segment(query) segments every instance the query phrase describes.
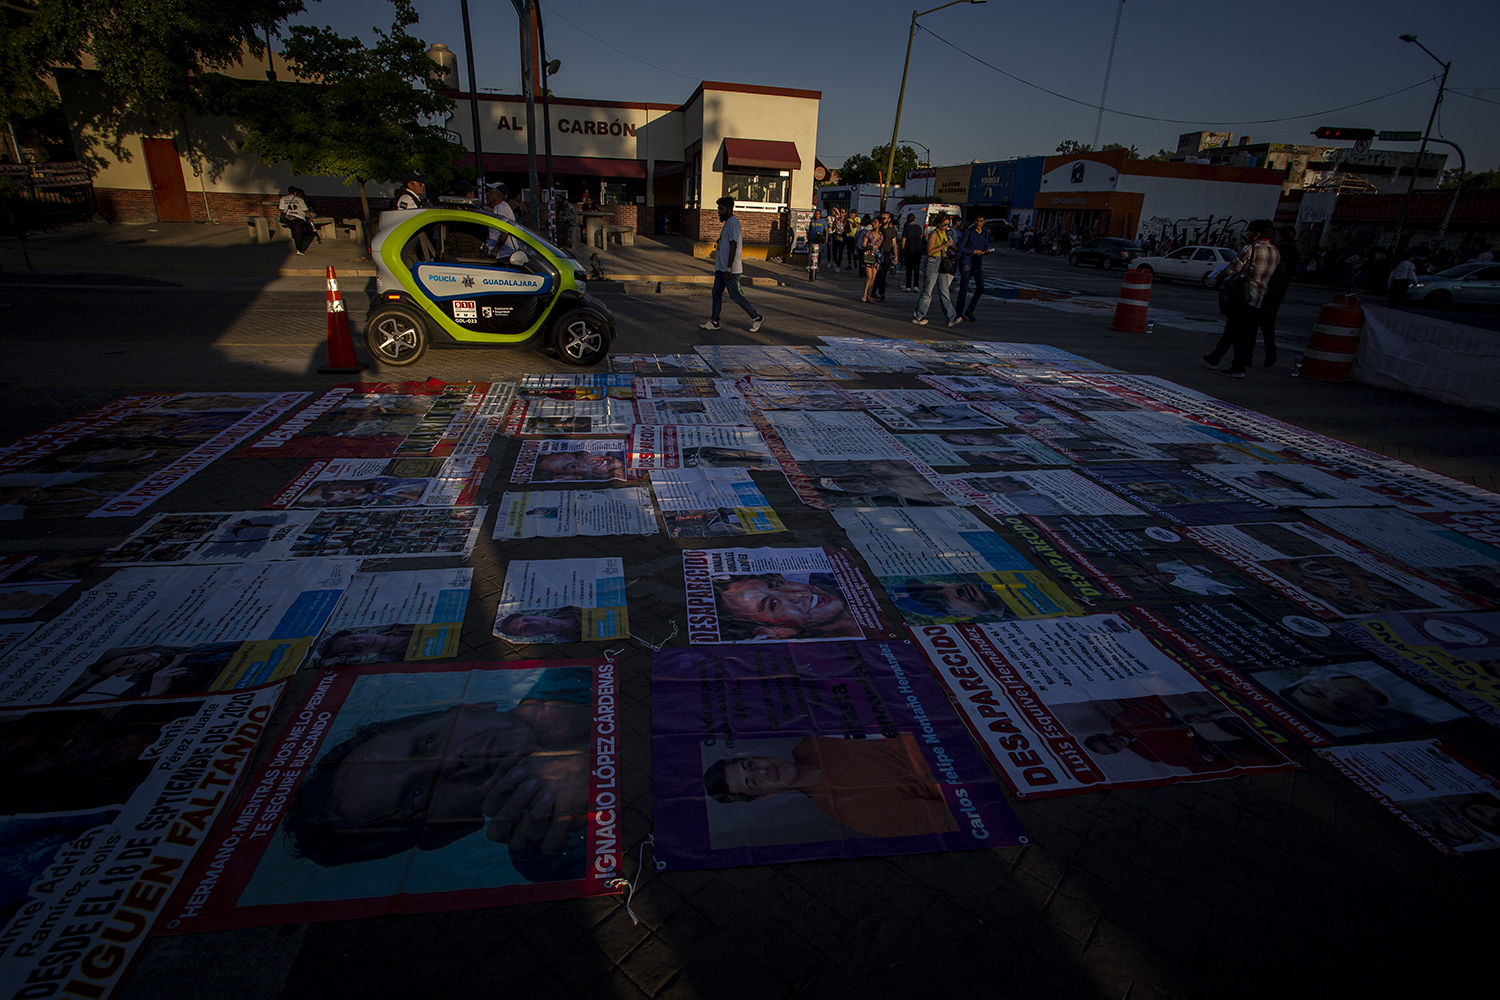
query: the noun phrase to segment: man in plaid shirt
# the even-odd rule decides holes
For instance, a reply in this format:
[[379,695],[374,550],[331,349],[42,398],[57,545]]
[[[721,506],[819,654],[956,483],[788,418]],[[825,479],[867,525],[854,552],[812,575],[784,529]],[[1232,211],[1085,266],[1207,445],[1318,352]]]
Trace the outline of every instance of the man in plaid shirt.
[[1212,353],[1203,357],[1210,366],[1217,367],[1226,352],[1233,348],[1232,366],[1221,373],[1234,378],[1244,378],[1246,368],[1251,364],[1260,313],[1271,277],[1281,263],[1281,253],[1269,242],[1275,228],[1271,220],[1256,220],[1249,224],[1248,233],[1251,241],[1240,253],[1239,257],[1224,275],[1223,284],[1227,286],[1243,279],[1243,292],[1227,305],[1225,329]]

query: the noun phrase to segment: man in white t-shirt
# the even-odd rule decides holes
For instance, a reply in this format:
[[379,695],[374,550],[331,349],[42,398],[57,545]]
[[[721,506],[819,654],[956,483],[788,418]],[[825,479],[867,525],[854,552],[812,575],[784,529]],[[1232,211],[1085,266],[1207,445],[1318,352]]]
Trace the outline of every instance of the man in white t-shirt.
[[310,241],[308,237],[311,231],[309,207],[296,186],[290,186],[287,194],[280,199],[278,205],[278,220],[289,229],[292,235],[296,255],[303,255]]
[[[516,220],[514,212],[506,200],[508,196],[508,187],[502,182],[494,182],[486,185],[486,213],[514,224]],[[486,253],[490,256],[498,258],[511,242],[509,235],[499,228],[490,228],[487,232],[487,237],[484,247]]]
[[730,298],[751,316],[750,333],[761,329],[763,318],[742,294],[741,286],[743,242],[741,224],[733,214],[734,198],[726,196],[717,201],[718,216],[723,224],[715,249],[715,277],[712,294],[713,315],[710,320],[700,325],[700,329],[713,331],[720,329],[720,318],[723,296],[727,289]]

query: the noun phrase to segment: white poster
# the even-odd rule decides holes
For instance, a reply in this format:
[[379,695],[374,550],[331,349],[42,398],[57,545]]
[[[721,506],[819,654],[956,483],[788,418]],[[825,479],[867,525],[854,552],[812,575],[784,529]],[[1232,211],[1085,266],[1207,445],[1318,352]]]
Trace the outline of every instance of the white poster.
[[1177,415],[1146,410],[1127,411],[1091,411],[1088,419],[1116,436],[1155,445],[1206,442],[1238,443],[1238,439],[1229,433],[1204,426]]
[[924,461],[934,466],[967,466],[971,465],[1012,467],[1063,466],[1073,465],[1072,461],[1029,435],[993,430],[974,430],[970,431],[950,431],[938,434],[902,434],[899,441]]
[[627,434],[635,421],[635,414],[632,403],[628,400],[609,398],[598,400],[573,400],[538,398],[529,401],[519,419],[519,425],[513,432],[525,436],[598,435]]
[[311,463],[263,509],[306,508],[329,509],[375,508],[417,506],[455,506],[472,504],[489,463],[487,458],[381,458],[377,459],[335,459]]
[[1283,507],[1325,507],[1377,506],[1390,502],[1355,484],[1305,465],[1220,465],[1203,465],[1202,471],[1259,500]]
[[973,504],[993,517],[1021,514],[1044,516],[1066,514],[1104,515],[1109,514],[1140,515],[1142,511],[1119,496],[1070,470],[1017,471],[953,476],[948,478],[965,488]]
[[512,561],[508,566],[494,625],[493,634],[514,644],[605,641],[629,636],[623,565],[618,557],[600,558]]
[[706,537],[772,533],[786,530],[784,525],[746,469],[729,467],[674,470],[654,470],[651,474],[652,487],[670,534],[674,537]]
[[1437,849],[1452,854],[1500,848],[1500,781],[1481,771],[1436,740],[1321,749],[1317,752]]
[[640,399],[635,403],[639,422],[651,424],[748,426],[750,421],[742,402],[737,398],[694,397],[690,398],[674,398]]
[[942,392],[935,390],[886,389],[882,390],[854,390],[850,392],[873,415],[891,429],[903,431],[920,430],[924,431],[999,428],[1003,426],[1001,422],[982,413],[966,403],[956,401]]
[[627,468],[628,442],[626,438],[586,438],[582,439],[552,439],[530,440],[523,442],[511,478],[511,483],[587,482],[636,481],[643,477]]
[[659,533],[649,491],[641,487],[627,487],[616,489],[582,489],[561,491],[506,493],[499,507],[492,537],[497,540],[536,537],[560,537],[610,535],[651,535]]
[[458,656],[460,635],[471,589],[473,569],[465,567],[451,569],[355,574],[318,639],[309,662],[316,668],[427,660],[436,661],[450,660]]
[[778,467],[759,431],[749,427],[638,424],[632,432],[629,444],[630,469],[647,470],[717,467],[774,469]]

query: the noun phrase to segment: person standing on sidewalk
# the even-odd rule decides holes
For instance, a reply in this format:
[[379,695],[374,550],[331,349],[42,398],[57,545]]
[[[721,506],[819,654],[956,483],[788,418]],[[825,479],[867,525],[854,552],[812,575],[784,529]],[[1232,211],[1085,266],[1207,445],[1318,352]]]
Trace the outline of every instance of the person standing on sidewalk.
[[899,241],[897,231],[892,214],[883,212],[878,217],[876,228],[880,235],[879,247],[878,247],[880,262],[877,272],[873,292],[882,302],[886,300],[887,282],[887,275],[894,265]]
[[420,209],[426,206],[427,202],[425,196],[426,177],[417,170],[406,170],[402,176],[402,186],[397,192],[395,201],[394,210],[401,211]]
[[733,215],[734,201],[733,197],[725,196],[717,200],[717,208],[722,227],[715,247],[715,274],[712,295],[712,318],[699,326],[701,330],[719,331],[722,302],[726,290],[733,301],[746,311],[752,320],[748,332],[757,332],[762,326],[763,318],[748,301],[741,290],[743,240],[741,222]]
[[930,307],[935,289],[950,327],[960,322],[949,295],[956,261],[956,256],[948,229],[951,216],[942,213],[936,219],[932,232],[928,235],[924,260],[925,266],[921,293],[914,312],[912,322],[917,325],[928,325],[926,315]]
[[902,291],[917,291],[921,279],[922,260],[924,255],[923,236],[924,228],[913,213],[908,213],[902,235],[902,253],[905,271]]
[[870,302],[873,296],[873,291],[881,265],[881,257],[880,248],[882,237],[878,223],[863,226],[859,233],[859,258],[865,278],[864,289],[861,302]]
[[1401,256],[1400,260],[1391,270],[1388,277],[1388,297],[1387,304],[1389,308],[1399,308],[1405,300],[1410,285],[1417,275],[1414,261],[1415,255],[1407,250]]
[[278,223],[290,229],[296,255],[304,255],[306,247],[310,242],[308,236],[311,228],[309,223],[310,209],[296,186],[290,186],[287,193],[278,201]]
[[[959,287],[956,305],[957,312],[965,321],[975,322],[974,311],[984,291],[983,258],[989,251],[989,238],[985,230],[986,216],[981,212],[972,221],[967,231],[957,244],[959,271]],[[966,297],[971,278],[974,284],[974,292],[971,300]]]
[[1226,316],[1225,329],[1213,351],[1203,358],[1210,366],[1217,367],[1224,355],[1232,348],[1233,354],[1230,367],[1220,373],[1233,378],[1244,378],[1246,368],[1251,364],[1260,317],[1270,280],[1280,263],[1280,253],[1269,241],[1275,227],[1270,220],[1254,220],[1248,228],[1250,240],[1224,276],[1221,294],[1221,310]]
[[845,270],[855,271],[856,257],[857,236],[860,226],[860,218],[858,214],[853,212],[852,208],[846,214],[844,222],[844,246],[846,261]]

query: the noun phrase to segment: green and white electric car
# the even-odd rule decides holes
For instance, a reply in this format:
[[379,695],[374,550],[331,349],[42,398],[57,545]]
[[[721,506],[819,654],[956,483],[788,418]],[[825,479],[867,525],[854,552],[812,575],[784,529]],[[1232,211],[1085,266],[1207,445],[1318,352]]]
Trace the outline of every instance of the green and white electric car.
[[[370,248],[377,268],[376,292],[366,322],[366,343],[371,354],[383,364],[402,367],[417,362],[430,346],[525,346],[554,351],[565,364],[594,366],[606,357],[616,333],[615,319],[606,305],[587,293],[584,268],[570,255],[534,232],[472,209],[430,208],[383,214]],[[490,229],[499,228],[511,238],[497,259],[486,254],[483,247]]]

